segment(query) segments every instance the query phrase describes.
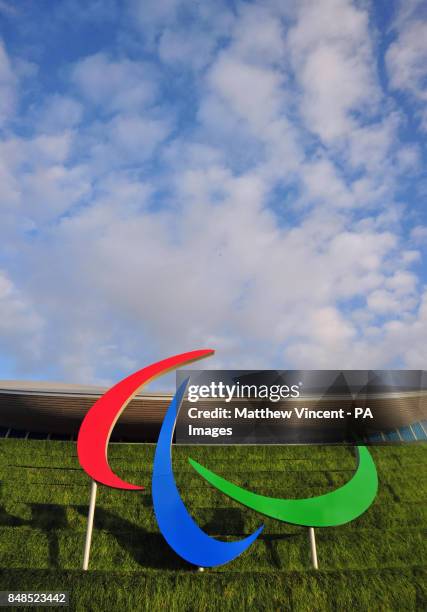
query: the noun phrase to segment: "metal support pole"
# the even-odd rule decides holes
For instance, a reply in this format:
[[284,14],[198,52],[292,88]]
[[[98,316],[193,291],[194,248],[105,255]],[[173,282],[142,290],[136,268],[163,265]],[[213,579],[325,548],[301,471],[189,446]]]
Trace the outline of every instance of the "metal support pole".
[[317,551],[316,546],[315,533],[314,528],[310,527],[309,530],[309,535],[311,550],[311,555],[313,567],[314,569],[318,569]]
[[83,570],[88,570],[90,552],[92,536],[94,518],[96,499],[97,487],[97,483],[92,479],[90,500],[88,518],[86,535],[84,555],[83,566]]

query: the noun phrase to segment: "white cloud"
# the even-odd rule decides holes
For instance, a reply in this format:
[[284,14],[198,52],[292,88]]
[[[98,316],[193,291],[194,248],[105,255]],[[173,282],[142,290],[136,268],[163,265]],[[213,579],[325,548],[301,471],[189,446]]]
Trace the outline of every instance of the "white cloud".
[[209,61],[212,55],[214,49],[215,41],[203,32],[196,31],[194,34],[189,36],[187,32],[178,32],[173,29],[167,29],[162,34],[159,43],[159,54],[162,60],[167,63],[179,63],[187,68],[190,67],[197,70],[203,68]]
[[235,54],[249,63],[261,65],[270,64],[282,68],[286,59],[284,31],[284,27],[277,15],[266,6],[253,4],[249,5],[240,5],[239,19],[235,21],[233,32],[233,45]]
[[46,102],[43,108],[39,111],[39,115],[35,119],[38,130],[42,132],[60,132],[76,126],[81,120],[83,112],[83,105],[74,99],[68,96],[57,94],[53,94]]
[[42,344],[43,321],[33,307],[31,303],[16,287],[5,271],[0,270],[0,339],[3,351],[8,355],[9,359],[15,359],[19,362],[20,366],[29,368],[35,365],[40,357]]
[[[180,70],[200,72],[211,62],[217,49],[223,40],[227,38],[235,18],[227,3],[188,3],[182,2],[183,12],[192,15],[179,21],[173,12],[166,16],[163,16],[157,24],[161,32],[158,38],[158,43],[157,47],[160,59],[167,64],[176,64]],[[144,32],[145,38],[147,31],[145,27]]]
[[349,352],[349,347],[353,345],[356,332],[355,328],[333,307],[323,307],[318,309],[313,309],[304,322],[303,326],[305,339],[295,341],[286,351],[287,357],[295,363],[295,367],[312,368],[330,368],[332,363],[340,362],[339,369],[345,369],[350,361]]
[[363,111],[368,116],[376,111],[379,100],[379,90],[376,81],[372,47],[369,34],[367,13],[345,0],[326,0],[322,3],[307,1],[301,2],[298,6],[296,23],[290,30],[287,41],[287,47],[301,91],[300,112],[308,128],[328,144],[332,144],[338,139],[346,139],[358,123],[354,115],[355,111]]
[[72,70],[72,79],[86,99],[104,112],[108,109],[112,112],[123,111],[140,111],[146,106],[153,102],[157,93],[157,87],[153,73],[148,64],[127,59],[116,61],[111,60],[103,53],[98,53],[81,60]]
[[[68,210],[90,191],[90,180],[85,166],[76,164],[68,165],[74,138],[73,132],[65,132],[47,135],[43,134],[30,139],[18,138],[11,138],[0,143],[0,173],[4,180],[0,188],[0,211],[9,214],[9,221],[16,232],[20,233],[25,223],[38,229],[41,224],[51,221]],[[10,232],[11,227],[7,224],[2,230],[3,239],[14,241],[14,236]]]
[[0,127],[8,121],[13,115],[16,109],[17,97],[17,79],[14,73],[12,65],[3,43],[0,38]]
[[[325,366],[328,361],[343,359],[340,367],[354,362],[358,354],[348,357],[348,346],[356,340],[360,331],[353,321],[338,310],[337,301],[363,297],[382,290],[399,296],[402,305],[413,295],[413,279],[399,263],[396,237],[389,233],[364,232],[356,233],[345,229],[345,220],[324,211],[298,228],[283,232],[277,229],[273,215],[263,208],[264,188],[262,180],[253,173],[238,178],[218,166],[180,176],[179,190],[180,214],[171,209],[151,212],[143,205],[151,199],[150,189],[145,194],[128,181],[122,181],[122,189],[113,191],[117,178],[105,186],[105,195],[90,207],[61,223],[51,235],[49,253],[39,252],[39,273],[31,283],[31,292],[43,297],[49,318],[67,319],[70,323],[62,332],[61,347],[67,346],[67,373],[72,376],[72,363],[76,364],[75,376],[83,376],[91,362],[96,357],[105,368],[109,358],[98,355],[95,348],[109,343],[119,347],[117,359],[124,359],[123,346],[154,346],[157,353],[178,351],[216,341],[222,363],[235,366],[244,345],[255,352],[251,362],[258,367],[271,365],[270,356],[273,345],[286,347],[286,356],[295,365],[310,357],[308,367]],[[72,295],[84,295],[84,306],[76,312]],[[387,276],[383,269],[387,260],[396,272]],[[368,304],[374,315],[379,309]],[[44,261],[48,254],[55,264]],[[222,191],[218,200],[218,184]]]
[[27,216],[35,220],[37,224],[52,220],[64,213],[81,199],[90,190],[90,184],[86,176],[86,168],[76,166],[70,169],[62,165],[53,165],[34,170],[32,174],[22,180],[21,186],[23,207],[22,212]]
[[225,55],[215,63],[210,76],[210,84],[221,97],[225,99],[235,113],[240,117],[244,119],[259,133],[266,127],[267,123],[275,117],[279,111],[281,75],[272,69],[258,67]]
[[158,144],[166,138],[171,128],[166,121],[155,119],[145,119],[137,115],[131,116],[122,115],[114,118],[108,127],[111,132],[112,145],[118,149],[118,155],[127,155],[140,161],[150,155]]
[[413,98],[418,104],[418,109],[422,128],[427,131],[427,39],[425,34],[427,27],[427,19],[417,15],[416,9],[422,4],[411,2],[405,11],[400,13],[400,16],[396,23],[396,37],[394,41],[389,47],[386,54],[386,63],[391,87],[396,90],[400,90]]
[[419,369],[425,369],[425,363],[427,356],[427,292],[424,291],[418,310],[411,318],[402,321],[397,318],[389,322],[385,326],[385,337],[382,348],[384,352],[388,351],[390,356],[399,356],[402,362],[406,368]]
[[179,8],[189,4],[189,3],[182,0],[165,0],[162,2],[158,2],[155,0],[144,0],[144,3],[139,0],[132,0],[130,3],[130,8],[132,17],[137,20],[138,25],[144,29],[159,26],[163,26],[171,22],[175,21],[177,12]]
[[18,15],[19,13],[16,7],[9,3],[4,0],[0,0],[0,13],[2,13],[7,17],[14,17]]
[[312,161],[307,163],[302,167],[301,176],[304,188],[304,196],[306,201],[313,205],[326,203],[330,207],[344,208],[354,205],[354,199],[350,189],[346,184],[333,162],[325,158]]
[[345,55],[332,45],[323,44],[309,54],[302,67],[300,74],[300,80],[304,91],[301,108],[302,114],[311,130],[317,134],[327,143],[346,136],[355,127],[355,122],[350,112],[372,101],[372,94],[365,64],[349,54]]
[[[13,261],[0,302],[10,322],[27,316],[41,363],[53,363],[67,380],[103,381],[162,356],[213,343],[219,354],[213,366],[277,367],[278,355],[285,367],[356,367],[419,364],[423,354],[425,307],[419,280],[410,267],[422,256],[412,245],[425,239],[424,225],[413,228],[409,245],[402,234],[412,219],[400,201],[402,176],[416,177],[422,162],[422,148],[398,139],[403,117],[383,91],[376,69],[376,49],[365,6],[345,0],[304,1],[300,2],[238,4],[234,13],[219,10],[216,4],[183,2],[130,3],[134,22],[111,47],[82,59],[62,74],[60,93],[45,92],[30,108],[30,116],[39,118],[32,133],[5,133],[0,148],[0,199],[2,246]],[[10,333],[20,347],[26,346],[13,324]],[[4,57],[6,81],[14,62]],[[186,94],[175,103],[173,96],[184,88]],[[18,357],[26,364],[25,350]]]
[[414,227],[411,231],[411,237],[415,243],[420,244],[427,244],[427,226],[421,225],[419,225]]
[[417,304],[411,300],[406,303],[399,298],[399,296],[389,291],[382,289],[378,289],[370,294],[367,299],[368,308],[375,313],[381,313],[379,314],[400,312],[400,314]]

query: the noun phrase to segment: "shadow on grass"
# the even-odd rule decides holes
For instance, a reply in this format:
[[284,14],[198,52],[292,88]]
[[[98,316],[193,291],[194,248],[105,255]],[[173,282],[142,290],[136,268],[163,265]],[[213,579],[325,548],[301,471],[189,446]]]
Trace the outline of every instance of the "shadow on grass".
[[[95,527],[108,533],[131,558],[142,568],[193,571],[194,566],[181,559],[169,546],[161,534],[146,529],[117,515],[108,509],[97,507],[95,513]],[[32,503],[25,505],[31,512],[31,518],[26,519],[12,515],[4,507],[0,505],[0,526],[15,527],[26,527],[44,532],[48,544],[49,566],[53,569],[60,569],[59,531],[70,528],[67,517],[67,509],[74,508],[87,521],[88,505],[68,505]],[[205,532],[221,539],[247,537],[244,514],[239,508],[213,508],[208,520],[195,520]],[[297,534],[262,534],[259,540],[264,542],[274,566],[279,569],[283,566],[275,544],[279,541],[297,537]],[[141,504],[145,507],[150,506],[151,496],[141,496]],[[147,513],[154,510],[147,508]]]
[[200,527],[207,533],[218,536],[225,536],[229,535],[242,536],[244,535],[244,518],[242,512],[239,508],[219,508],[214,510],[213,508],[211,518],[207,521],[197,521]]
[[[151,533],[139,526],[126,520],[103,508],[96,508],[95,515],[95,528],[106,530],[135,561],[141,568],[146,567],[175,570],[180,569],[193,569],[193,567],[176,555],[163,538],[160,533]],[[49,566],[56,569],[60,567],[59,557],[60,559],[59,541],[57,530],[69,528],[66,513],[66,507],[55,504],[41,504],[36,503],[26,505],[31,511],[31,518],[27,519],[15,516],[7,512],[4,506],[0,506],[0,526],[13,527],[26,527],[44,532],[48,544]],[[74,508],[85,518],[87,518],[88,506],[67,506]]]
[[31,526],[44,531],[46,535],[48,543],[49,565],[54,568],[60,568],[59,560],[60,556],[58,537],[56,531],[69,527],[66,515],[66,510],[65,506],[35,503],[29,505],[32,515]]
[[[113,536],[118,543],[134,560],[142,568],[146,568],[176,570],[191,570],[195,568],[183,560],[170,548],[160,533],[155,533],[149,532],[140,526],[118,516],[112,512],[103,508],[97,508],[95,514],[95,527],[99,529],[106,529],[111,536]],[[75,506],[75,508],[82,516],[87,516],[88,510],[86,506]]]
[[31,519],[25,519],[9,514],[3,506],[0,507],[0,526],[13,527],[27,527],[42,531],[46,536],[48,544],[49,566],[53,568],[59,568],[59,544],[56,530],[64,529],[68,527],[65,507],[59,505],[43,504],[34,503],[26,505],[31,509]]
[[287,562],[288,560],[283,560],[283,555],[284,554],[280,555],[277,549],[276,543],[278,542],[300,538],[301,534],[299,533],[294,533],[290,534],[262,534],[259,539],[264,542],[266,548],[270,556],[272,563],[276,569],[285,569],[284,561]]
[[[178,556],[169,546],[161,534],[149,532],[145,529],[126,520],[103,508],[98,508],[95,515],[95,524],[97,528],[105,530],[116,539],[119,544],[134,560],[142,568],[151,568],[156,569],[194,571],[195,567]],[[229,509],[213,509],[211,517],[208,521],[196,521],[205,532],[221,539],[225,539],[232,534],[233,538],[244,538],[249,534],[244,532],[244,517],[241,509],[231,508]],[[267,546],[276,565],[280,568],[280,561],[274,546],[274,540],[284,539],[295,536],[281,535],[275,536],[266,536],[259,538],[265,540]],[[78,512],[85,516],[87,515],[87,506],[77,506]]]

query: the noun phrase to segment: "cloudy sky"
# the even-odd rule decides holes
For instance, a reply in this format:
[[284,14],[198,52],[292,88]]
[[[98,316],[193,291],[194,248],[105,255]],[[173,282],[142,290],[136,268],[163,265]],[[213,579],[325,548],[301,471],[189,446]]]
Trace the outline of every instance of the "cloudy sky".
[[427,173],[427,5],[424,1],[278,0],[247,1],[115,0],[0,1],[0,378],[42,379],[104,384],[167,355],[208,346],[218,350],[209,367],[260,368],[427,368]]

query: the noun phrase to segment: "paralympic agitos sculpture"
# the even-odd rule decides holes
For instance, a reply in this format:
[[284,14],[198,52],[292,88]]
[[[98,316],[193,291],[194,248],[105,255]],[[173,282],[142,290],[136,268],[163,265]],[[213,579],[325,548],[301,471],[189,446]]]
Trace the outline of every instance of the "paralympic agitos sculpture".
[[[188,382],[187,379],[178,389],[167,411],[161,429],[155,453],[152,480],[152,493],[154,509],[159,528],[166,540],[176,553],[189,562],[200,567],[212,567],[230,562],[247,549],[263,530],[263,524],[249,536],[239,541],[231,542],[220,541],[206,534],[196,523],[187,511],[176,485],[172,468],[172,440],[176,422]],[[332,492],[317,497],[302,499],[286,499],[267,497],[239,487],[217,475],[190,458],[189,463],[206,481],[226,495],[261,514],[284,522],[312,527],[337,526],[351,521],[367,510],[376,497],[378,486],[376,467],[367,447],[357,446],[358,464],[354,475],[346,484]],[[109,440],[114,426],[123,410],[143,386],[155,378],[172,370],[213,354],[214,350],[200,350],[173,356],[142,369],[122,380],[103,395],[88,412],[80,428],[77,444],[79,460],[82,467],[94,481],[119,489],[140,490],[144,487],[126,482],[113,472],[108,463],[107,453]]]

